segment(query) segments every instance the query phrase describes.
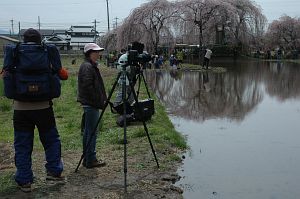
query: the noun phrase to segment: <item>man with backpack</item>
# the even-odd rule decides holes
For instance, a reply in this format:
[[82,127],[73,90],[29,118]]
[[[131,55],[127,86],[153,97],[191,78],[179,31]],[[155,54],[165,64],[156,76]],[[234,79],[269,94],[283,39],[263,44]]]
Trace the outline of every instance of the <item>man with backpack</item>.
[[59,75],[62,69],[59,53],[55,46],[46,46],[41,44],[41,35],[37,30],[30,28],[24,32],[24,42],[15,46],[7,46],[5,50],[4,63],[4,88],[6,97],[14,99],[13,106],[14,111],[13,116],[14,135],[15,163],[17,170],[15,176],[15,180],[22,192],[31,192],[31,185],[33,182],[32,161],[31,157],[33,148],[34,134],[35,125],[38,128],[39,136],[45,151],[46,161],[45,167],[47,175],[45,180],[58,181],[63,181],[64,179],[61,175],[63,168],[63,164],[61,158],[61,141],[57,129],[52,104],[52,98],[59,97],[60,93],[60,82]]

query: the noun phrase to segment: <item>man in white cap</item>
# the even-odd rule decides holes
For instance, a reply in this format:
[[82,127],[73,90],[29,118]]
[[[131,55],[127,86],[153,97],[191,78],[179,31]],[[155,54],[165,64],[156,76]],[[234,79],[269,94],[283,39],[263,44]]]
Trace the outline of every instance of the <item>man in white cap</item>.
[[[105,49],[100,47],[94,43],[89,43],[85,45],[84,49],[85,61],[81,64],[78,75],[78,96],[77,101],[81,103],[84,112],[83,119],[83,149],[84,153],[83,166],[87,168],[91,168],[105,166],[105,162],[101,161],[96,158],[96,145],[97,131],[93,132],[99,118],[100,114],[100,110],[103,110],[105,102],[107,98],[103,81],[100,72],[98,68],[98,62],[97,62],[100,57],[100,52]],[[87,145],[90,138],[91,142]]]

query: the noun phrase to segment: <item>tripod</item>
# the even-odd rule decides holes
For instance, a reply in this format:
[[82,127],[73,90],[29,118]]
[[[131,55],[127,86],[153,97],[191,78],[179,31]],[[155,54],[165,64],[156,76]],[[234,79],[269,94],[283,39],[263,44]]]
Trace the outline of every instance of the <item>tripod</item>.
[[140,92],[140,88],[142,80],[143,80],[143,82],[145,86],[147,93],[148,97],[151,98],[148,88],[148,86],[144,76],[143,71],[144,70],[140,69],[137,75],[138,84],[138,88],[136,93],[137,95],[137,99],[138,97]]
[[[75,170],[75,172],[77,172],[80,165],[84,157],[85,157],[86,151],[89,147],[91,143],[93,136],[95,136],[97,128],[100,122],[109,103],[113,93],[115,89],[119,79],[121,78],[122,86],[122,91],[123,111],[124,123],[123,127],[124,135],[124,185],[125,193],[127,193],[127,135],[126,114],[126,108],[127,104],[126,91],[126,78],[130,80],[128,72],[126,70],[126,66],[128,65],[122,65],[122,70],[118,75],[109,94],[107,101],[106,101],[103,109],[97,122],[95,128],[94,126],[93,132],[88,141],[84,151],[78,164]],[[129,81],[129,86],[130,84],[131,91],[134,97],[135,103],[137,103],[138,109],[139,114],[142,116],[142,120],[143,126],[149,142],[152,152],[156,162],[158,169],[159,165],[155,152],[145,121],[144,117],[144,113],[139,103],[138,102],[138,96],[135,92],[133,82]],[[139,75],[143,78],[147,91],[149,98],[150,96],[144,76],[143,75]],[[139,78],[139,88],[140,90],[141,78],[141,77],[137,77]]]

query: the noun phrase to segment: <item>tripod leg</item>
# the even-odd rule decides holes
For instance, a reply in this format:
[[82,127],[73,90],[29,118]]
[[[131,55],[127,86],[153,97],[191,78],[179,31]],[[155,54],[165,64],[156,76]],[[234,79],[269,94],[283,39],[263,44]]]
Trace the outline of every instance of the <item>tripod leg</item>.
[[126,70],[127,69],[123,68],[122,85],[122,91],[123,109],[123,115],[124,121],[123,125],[124,137],[124,190],[126,194],[127,192],[127,128],[126,111],[126,100],[127,102],[126,93],[127,95],[126,88]]
[[[142,119],[142,121],[144,128],[146,134],[151,148],[152,152],[156,162],[158,169],[159,167],[159,165],[156,155],[151,139],[144,119]],[[137,103],[139,113],[142,117],[143,118],[144,118],[144,114],[140,105],[138,102],[138,99],[136,93],[134,91],[134,87],[130,81],[130,85],[133,95],[134,95],[135,103]]]
[[138,75],[138,88],[136,94],[137,92],[137,98],[139,95],[141,83],[141,80],[140,73]]
[[81,158],[75,170],[75,172],[77,172],[80,165],[84,157],[85,157],[86,149],[90,146],[93,136],[95,136],[96,131],[100,121],[101,121],[102,118],[107,107],[112,96],[113,92],[115,89],[118,82],[119,77],[120,79],[121,73],[119,73],[117,78],[113,85],[113,86],[109,94],[107,101],[105,102],[103,110],[102,110],[98,120],[95,127],[94,126],[93,132],[88,141],[84,151],[83,152],[81,156]]
[[[144,84],[146,88],[147,93],[149,98],[151,98],[150,94],[147,83],[144,76],[143,72],[142,70],[141,74]],[[137,95],[137,97],[138,97],[138,96]]]

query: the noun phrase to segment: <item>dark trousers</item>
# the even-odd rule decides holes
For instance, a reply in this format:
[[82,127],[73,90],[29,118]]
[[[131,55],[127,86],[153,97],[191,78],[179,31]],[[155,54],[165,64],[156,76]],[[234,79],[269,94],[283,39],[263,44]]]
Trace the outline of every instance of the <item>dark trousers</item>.
[[32,161],[31,157],[33,148],[34,132],[35,126],[38,128],[39,136],[41,142],[44,148],[46,158],[46,162],[45,167],[47,172],[50,172],[55,175],[59,175],[63,170],[63,165],[61,159],[61,144],[59,136],[56,127],[54,115],[52,107],[40,110],[15,110],[13,118],[14,130],[15,163],[17,169],[15,177],[16,182],[21,185],[33,182]]
[[205,57],[204,56],[203,68],[204,66],[207,70],[208,68],[210,59],[209,59]]

